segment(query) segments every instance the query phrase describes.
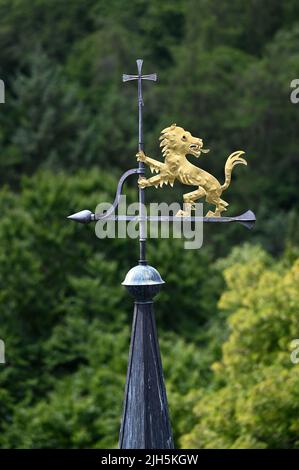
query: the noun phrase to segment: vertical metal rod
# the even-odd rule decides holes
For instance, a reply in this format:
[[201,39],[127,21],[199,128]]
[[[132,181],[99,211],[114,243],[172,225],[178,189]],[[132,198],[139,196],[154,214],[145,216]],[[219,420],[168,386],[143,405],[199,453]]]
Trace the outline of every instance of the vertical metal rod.
[[[123,74],[123,81],[125,82],[131,80],[138,80],[138,102],[139,132],[138,147],[139,151],[144,151],[143,132],[142,107],[143,107],[142,86],[142,80],[146,80],[157,81],[157,74],[142,75],[142,71],[143,59],[137,59],[137,63],[138,75],[133,75]],[[139,264],[146,264],[146,230],[145,197],[145,192],[143,188],[139,188],[139,214],[140,218],[139,225],[139,233],[140,255]],[[143,162],[139,162],[139,175],[143,178],[145,175],[145,166]]]
[[[139,224],[139,246],[140,250],[139,259],[139,264],[146,264],[146,223],[144,219],[145,217],[144,211],[145,205],[145,192],[144,188],[139,188],[139,213],[141,220]],[[138,76],[138,103],[139,125],[139,138],[138,147],[139,151],[144,151],[143,132],[143,122],[142,109],[143,105],[142,88],[142,68],[143,60],[139,59],[137,60]],[[139,162],[140,177],[145,177],[145,166],[143,162]]]

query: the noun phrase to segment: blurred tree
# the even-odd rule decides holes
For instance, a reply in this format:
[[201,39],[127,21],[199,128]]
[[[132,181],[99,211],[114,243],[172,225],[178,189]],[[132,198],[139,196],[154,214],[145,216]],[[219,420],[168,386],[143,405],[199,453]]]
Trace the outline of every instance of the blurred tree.
[[71,170],[83,164],[87,165],[96,161],[96,155],[93,138],[95,131],[89,111],[80,100],[77,86],[66,81],[60,66],[54,65],[42,51],[38,50],[29,57],[28,73],[18,75],[11,87],[15,97],[10,100],[9,119],[2,117],[6,131],[5,135],[7,140],[2,142],[6,150],[6,158],[1,160],[2,174],[6,180],[13,182],[19,180],[19,175],[25,173],[30,174],[41,166],[54,168],[67,167]]
[[37,46],[46,49],[49,55],[59,61],[63,61],[68,54],[73,42],[79,39],[85,34],[91,31],[94,26],[93,6],[97,3],[95,0],[85,0],[83,4],[81,0],[72,0],[66,5],[57,0],[48,1],[41,0],[0,0],[0,39],[3,49],[1,66],[8,78],[15,69],[17,67],[26,65],[27,58]]
[[[281,262],[274,263],[265,252],[247,247],[247,256],[251,259],[244,265],[244,250],[236,249],[232,254],[232,264],[224,271],[228,289],[223,293],[218,307],[231,313],[228,318],[229,336],[223,345],[221,360],[213,364],[214,378],[210,390],[203,391],[195,409],[198,423],[193,430],[182,439],[182,446],[206,448],[297,448],[299,444],[297,417],[298,411],[297,390],[299,385],[297,367],[290,361],[290,345],[293,339],[298,337],[297,312],[299,285],[299,259],[291,267]],[[238,257],[239,262],[233,261]]]

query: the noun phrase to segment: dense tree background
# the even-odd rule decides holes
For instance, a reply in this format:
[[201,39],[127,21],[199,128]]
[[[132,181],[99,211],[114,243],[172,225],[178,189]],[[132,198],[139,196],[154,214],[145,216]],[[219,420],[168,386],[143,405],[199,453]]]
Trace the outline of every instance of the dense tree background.
[[[0,77],[6,84],[6,103],[0,106],[0,336],[6,343],[6,365],[0,365],[0,447],[116,447],[126,369],[132,310],[131,300],[120,285],[128,268],[137,261],[137,248],[135,240],[97,240],[93,228],[69,223],[64,218],[72,212],[113,198],[118,176],[135,162],[137,128],[136,85],[121,83],[122,72],[134,73],[136,57],[144,57],[144,73],[158,72],[159,83],[145,84],[145,122],[146,152],[159,158],[158,132],[173,121],[203,138],[211,153],[199,163],[222,180],[225,159],[232,150],[245,149],[249,167],[236,169],[227,197],[232,215],[252,207],[259,221],[251,234],[241,227],[205,227],[203,248],[196,252],[184,250],[180,240],[151,240],[148,258],[168,282],[157,300],[157,319],[176,446],[212,448],[269,447],[299,448],[298,409],[298,367],[290,362],[290,343],[299,336],[298,319],[299,287],[298,184],[298,105],[290,103],[290,82],[299,75],[299,6],[297,1],[211,0],[110,0],[68,0],[0,0]],[[149,191],[147,200],[179,201],[183,190],[178,185],[172,192]],[[133,185],[127,189],[132,200],[136,195]]]

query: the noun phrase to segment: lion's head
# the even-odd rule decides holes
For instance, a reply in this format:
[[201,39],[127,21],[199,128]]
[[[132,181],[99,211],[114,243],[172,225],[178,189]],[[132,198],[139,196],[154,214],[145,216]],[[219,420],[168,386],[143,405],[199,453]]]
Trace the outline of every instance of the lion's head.
[[172,124],[171,126],[166,128],[162,130],[159,140],[161,140],[160,145],[162,148],[162,153],[164,157],[174,152],[183,155],[189,154],[193,155],[198,158],[201,153],[206,153],[210,150],[206,149],[203,149],[203,143],[202,139],[198,138],[192,136],[190,132],[184,130],[182,127],[176,126],[176,124]]

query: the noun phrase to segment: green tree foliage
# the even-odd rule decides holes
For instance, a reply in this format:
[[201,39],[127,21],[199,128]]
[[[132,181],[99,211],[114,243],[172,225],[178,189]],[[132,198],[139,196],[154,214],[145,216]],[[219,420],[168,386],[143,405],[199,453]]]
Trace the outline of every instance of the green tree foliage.
[[[54,63],[41,51],[37,49],[28,59],[28,72],[20,73],[12,84],[12,95],[10,95],[10,105],[11,117],[3,122],[9,139],[6,145],[6,158],[1,159],[1,172],[5,181],[10,180],[12,184],[18,183],[20,174],[31,173],[39,167],[57,168],[66,166],[70,170],[78,167],[78,161],[87,166],[95,162],[98,150],[94,144],[95,128],[89,111],[80,99],[79,87],[75,84],[71,85],[67,80],[61,66]],[[5,140],[5,132],[1,137]]]
[[297,313],[299,285],[299,259],[291,266],[280,261],[276,262],[260,249],[252,249],[248,247],[247,252],[251,259],[244,262],[244,251],[235,250],[232,256],[239,259],[224,271],[227,287],[219,301],[219,308],[228,311],[229,336],[223,345],[221,359],[213,364],[214,375],[211,390],[202,390],[194,411],[199,423],[182,440],[182,446],[212,448],[298,448],[298,407],[297,392],[299,383],[297,366],[292,363],[290,357],[290,347],[292,340],[298,337]]

